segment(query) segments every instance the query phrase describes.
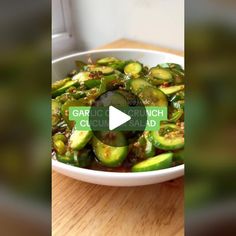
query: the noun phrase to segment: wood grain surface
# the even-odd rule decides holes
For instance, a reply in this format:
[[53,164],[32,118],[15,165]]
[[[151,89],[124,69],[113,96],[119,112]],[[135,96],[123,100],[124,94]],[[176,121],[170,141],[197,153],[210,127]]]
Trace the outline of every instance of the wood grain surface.
[[[184,182],[182,178],[160,184],[136,187],[112,187],[89,184],[69,178],[53,171],[52,176],[52,236],[59,236],[137,236],[154,236],[152,235],[165,236],[184,235],[184,211],[183,207],[184,199]],[[184,53],[139,42],[122,39],[101,47],[102,48],[139,48],[150,49],[174,53],[180,55]]]

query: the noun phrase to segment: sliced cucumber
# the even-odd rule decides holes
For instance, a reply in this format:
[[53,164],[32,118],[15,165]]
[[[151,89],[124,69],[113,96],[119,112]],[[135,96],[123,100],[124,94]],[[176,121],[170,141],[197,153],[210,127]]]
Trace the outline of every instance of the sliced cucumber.
[[129,63],[129,64],[125,66],[124,71],[124,72],[126,75],[136,77],[134,78],[138,77],[139,74],[142,70],[142,65],[140,63],[136,62],[133,62]]
[[52,112],[51,116],[52,114],[51,118],[52,126],[55,127],[58,123],[59,122],[61,117],[61,113],[60,108],[61,110],[61,105],[58,101],[54,100],[52,100],[51,111]]
[[61,140],[54,140],[53,142],[53,146],[56,152],[57,153],[62,155],[63,154],[66,152],[66,147],[63,141]]
[[80,69],[79,70],[85,69],[84,68],[86,65],[87,64],[82,61],[76,60],[75,62],[76,66]]
[[162,80],[164,82],[168,82],[173,80],[173,77],[171,73],[168,69],[164,69],[156,67],[152,68],[150,71],[150,75],[156,79],[158,80]]
[[175,85],[177,86],[163,87],[158,88],[167,95],[170,95],[178,92],[184,89],[185,86],[183,85]]
[[90,72],[84,71],[82,72],[80,72],[74,76],[73,76],[72,80],[77,81],[81,84],[84,84],[84,82],[91,79],[89,76],[90,74]]
[[74,155],[76,155],[77,163],[78,166],[81,167],[87,167],[91,164],[93,157],[92,150],[85,148],[80,150]]
[[173,69],[171,70],[174,77],[174,83],[177,84],[183,84],[184,82],[184,72],[182,71],[180,71],[176,69]]
[[71,81],[67,81],[62,87],[60,87],[57,89],[53,91],[52,92],[52,97],[54,98],[60,95],[66,91],[66,90],[72,86],[76,86],[74,87],[78,86],[78,82],[77,81],[69,80]]
[[105,76],[101,79],[101,83],[99,89],[99,93],[101,94],[109,90],[113,90],[116,86],[118,84],[120,84],[120,80],[118,76],[116,74],[112,74],[112,75]]
[[85,106],[89,105],[87,103],[88,101],[86,99],[82,98],[78,100],[69,100],[65,102],[62,106],[61,110],[62,116],[64,120],[68,125],[71,129],[72,127],[73,129],[74,121],[70,121],[69,118],[69,107],[78,106]]
[[103,73],[101,74],[107,75],[111,74],[115,71],[114,70],[112,67],[106,66],[98,66],[100,67],[95,67],[90,70],[93,71],[99,71]]
[[110,63],[112,63],[120,60],[116,59],[118,58],[112,57],[104,57],[106,58],[102,58],[97,61],[98,64],[102,65],[106,65]]
[[[116,70],[123,72],[124,71],[124,67],[125,67],[127,63],[128,62],[124,61],[118,60],[120,61],[114,61],[116,62],[109,63],[109,66]],[[120,74],[123,75],[123,74],[124,73]]]
[[136,158],[137,157],[139,159],[145,159],[151,157],[153,157],[155,154],[155,148],[153,144],[144,136],[142,135],[134,145],[133,144],[132,152]]
[[175,94],[170,98],[170,102],[175,102],[180,100],[184,100],[185,96],[185,95],[184,91],[179,91],[181,92],[178,92]]
[[69,152],[66,152],[66,153],[62,155],[60,154],[56,154],[56,159],[61,162],[64,163],[69,164],[73,164],[75,163],[73,153]]
[[51,88],[52,92],[53,92],[61,87],[65,85],[66,82],[70,81],[70,78],[68,77],[62,80],[57,81],[53,83]]
[[69,142],[69,146],[74,150],[79,150],[81,149],[89,142],[93,135],[92,131],[85,131],[73,130],[73,131],[70,137]]
[[172,75],[173,75],[174,83],[177,84],[182,84],[184,81],[184,71],[181,65],[173,63],[162,63],[164,64],[160,64],[156,67],[160,68],[169,69]]
[[99,79],[91,79],[86,81],[85,80],[84,84],[86,87],[86,88],[90,89],[96,87],[97,87],[101,84],[101,80]]
[[153,86],[145,80],[140,78],[135,78],[137,79],[132,79],[128,81],[128,86],[131,91],[135,94],[137,95],[140,92],[146,87],[148,87]]
[[181,71],[183,71],[182,66],[178,64],[174,63],[161,63],[163,64],[158,64],[157,67],[162,68],[166,68],[175,69]]
[[[102,142],[95,137],[94,136],[92,142],[93,150],[97,158],[101,163],[103,165],[109,167],[116,167],[120,166],[126,157],[128,153],[128,146],[124,146],[118,147],[107,145]],[[114,140],[114,144],[115,142],[124,143],[125,145],[126,141],[124,135],[120,132],[114,132],[114,133],[115,136],[113,136]]]
[[176,109],[180,109],[184,110],[184,106],[185,102],[184,100],[179,100],[177,101],[172,103],[174,108]]
[[168,122],[172,122],[176,123],[182,116],[184,113],[182,109],[180,109],[176,111],[172,113],[172,114],[169,120],[168,121]]
[[166,124],[161,126],[159,130],[160,131],[151,131],[148,138],[157,148],[164,150],[174,150],[182,148],[184,145],[184,139],[183,135],[184,133],[182,129],[178,126],[174,124]]
[[178,150],[178,151],[174,153],[173,158],[173,162],[175,162],[177,164],[182,164],[184,161],[184,150]]
[[60,114],[60,111],[61,105],[58,101],[53,99],[51,103],[51,108],[52,114]]
[[168,102],[167,97],[162,91],[156,88],[152,87],[145,87],[138,95],[142,101],[145,106],[156,106],[163,107],[168,106]]
[[132,171],[135,172],[141,172],[158,170],[167,168],[171,167],[172,160],[173,154],[174,153],[164,153],[157,156],[150,158],[147,159],[143,161],[136,164],[132,167]]

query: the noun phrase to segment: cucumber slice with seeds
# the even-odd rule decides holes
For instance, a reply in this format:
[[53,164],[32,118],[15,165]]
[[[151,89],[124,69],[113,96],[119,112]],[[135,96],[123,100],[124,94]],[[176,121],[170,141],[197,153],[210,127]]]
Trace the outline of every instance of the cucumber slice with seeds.
[[[125,146],[118,147],[107,145],[102,142],[99,140],[94,136],[92,142],[93,150],[96,156],[101,163],[103,165],[109,167],[116,167],[120,166],[126,157],[128,153],[128,146],[123,145]],[[104,134],[107,133],[113,133],[113,135],[114,143],[118,142],[119,144],[122,143],[126,144],[126,140],[124,136],[121,132],[104,132]]]
[[90,70],[93,71],[98,71],[103,73],[101,74],[107,75],[111,74],[115,71],[114,70],[112,67],[106,66],[98,66],[100,67],[95,67]]
[[142,70],[142,65],[140,63],[136,62],[132,62],[125,66],[124,71],[125,74],[130,76],[137,77]]
[[175,85],[177,86],[163,87],[158,88],[167,95],[173,94],[178,92],[184,89],[185,86],[183,85]]
[[106,58],[102,58],[97,61],[98,64],[103,65],[108,65],[106,64],[112,63],[118,61],[118,59],[114,57],[104,57]]
[[159,130],[160,131],[151,131],[148,137],[151,142],[158,148],[164,150],[174,150],[178,149],[183,148],[184,144],[184,131],[174,124],[166,124],[161,126]]
[[167,168],[171,167],[172,160],[173,154],[174,153],[164,153],[151,158],[149,158],[143,161],[136,164],[132,167],[132,172],[141,172],[158,170]]
[[71,135],[69,141],[69,146],[74,150],[79,150],[81,149],[89,142],[93,135],[92,131],[84,131],[74,130]]
[[62,87],[60,87],[57,89],[53,91],[52,92],[52,97],[54,98],[60,95],[66,91],[66,90],[72,86],[76,86],[74,87],[78,86],[78,82],[77,81],[69,80],[71,81],[67,81]]
[[164,69],[155,67],[151,69],[150,72],[150,73],[154,78],[163,80],[167,81],[171,81],[173,78],[171,73],[168,69]]
[[136,78],[138,79],[132,79],[128,81],[128,86],[131,91],[135,94],[137,95],[140,92],[146,87],[148,87],[153,86],[145,80],[140,78]]

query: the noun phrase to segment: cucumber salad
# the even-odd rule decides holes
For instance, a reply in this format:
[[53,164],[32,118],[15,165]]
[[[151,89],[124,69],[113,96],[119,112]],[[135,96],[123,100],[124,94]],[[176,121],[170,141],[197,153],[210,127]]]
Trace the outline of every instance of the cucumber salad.
[[[80,61],[75,61],[75,69],[69,73],[65,78],[52,84],[52,88],[51,92],[52,98],[52,158],[60,162],[79,167],[96,170],[123,172],[138,172],[158,170],[172,167],[178,165],[183,164],[184,160],[183,153],[184,141],[184,70],[180,65],[173,63],[163,63],[150,68],[138,61],[128,60],[123,60],[113,57],[105,57],[93,62],[90,58],[88,63]],[[69,120],[69,107],[76,106],[92,106],[96,98],[106,92],[112,90],[125,90],[131,92],[140,98],[145,106],[151,106],[168,107],[168,120],[161,122],[159,130],[153,131],[145,131],[141,134],[129,131],[125,132],[116,132],[108,131],[103,134],[117,142],[123,142],[125,146],[117,147],[107,145],[96,138],[92,131],[83,131],[75,130],[73,121]],[[139,135],[134,143],[127,144],[127,140],[134,135]]]

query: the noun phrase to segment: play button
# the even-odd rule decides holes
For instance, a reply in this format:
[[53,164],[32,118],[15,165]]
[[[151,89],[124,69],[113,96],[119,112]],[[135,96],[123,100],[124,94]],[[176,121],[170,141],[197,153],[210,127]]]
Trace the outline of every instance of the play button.
[[109,129],[110,131],[113,130],[118,127],[125,123],[131,119],[131,117],[123,112],[112,106],[109,106]]
[[[108,91],[99,96],[92,105],[89,114],[89,123],[90,127],[94,134],[99,140],[107,145],[118,147],[124,146],[136,142],[145,129],[147,122],[147,118],[146,109],[141,100],[137,96],[130,92],[123,89],[122,90],[118,90]],[[122,137],[119,139],[115,137]]]

